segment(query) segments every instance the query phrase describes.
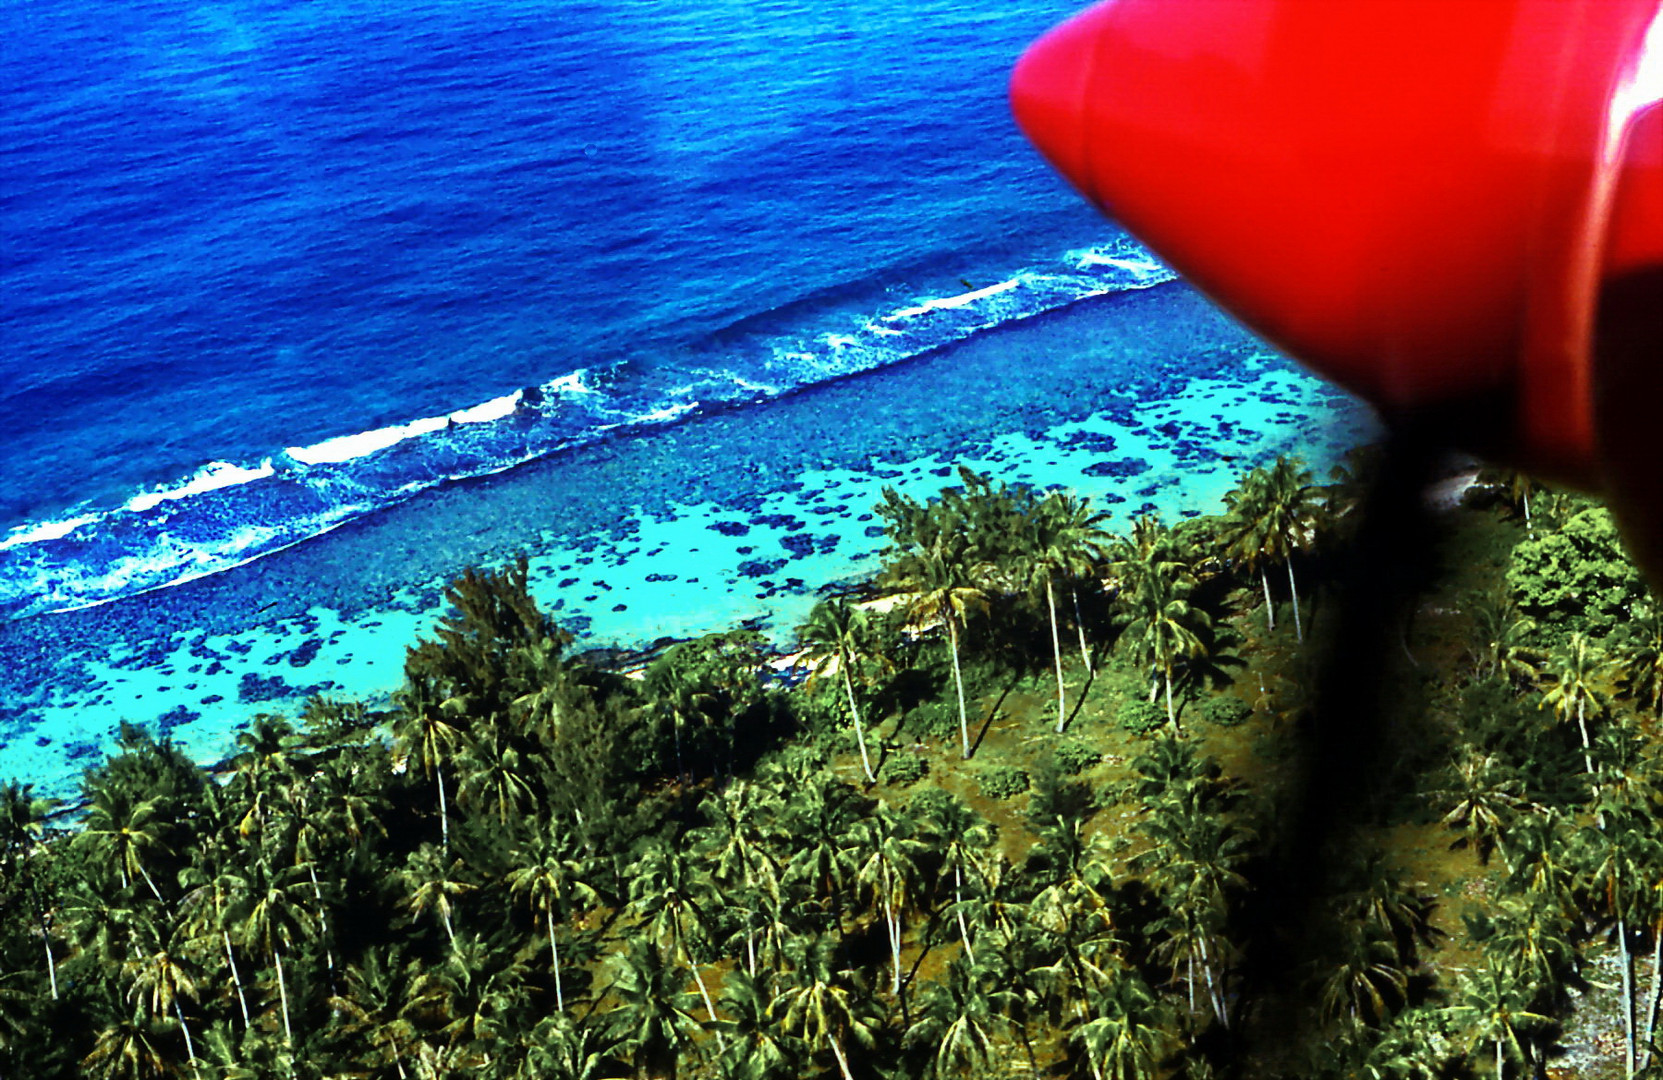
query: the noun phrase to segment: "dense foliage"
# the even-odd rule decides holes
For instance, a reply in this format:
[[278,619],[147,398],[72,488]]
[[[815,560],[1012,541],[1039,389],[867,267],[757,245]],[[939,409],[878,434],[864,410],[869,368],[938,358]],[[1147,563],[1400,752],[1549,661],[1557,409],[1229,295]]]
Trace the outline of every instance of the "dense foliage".
[[[1619,1075],[1653,1068],[1663,893],[1655,717],[1663,696],[1663,620],[1609,544],[1602,510],[1566,504],[1521,529],[1491,513],[1456,515],[1491,542],[1433,591],[1463,597],[1417,627],[1396,665],[1407,737],[1381,765],[1364,830],[1308,857],[1331,868],[1296,1002],[1307,1037],[1287,1039],[1246,947],[1274,915],[1255,908],[1304,711],[1302,639],[1323,626],[1325,557],[1343,543],[1353,484],[1320,490],[1294,461],[1248,474],[1223,515],[1170,529],[1146,518],[1118,537],[1084,501],[971,475],[925,504],[886,493],[886,569],[864,594],[826,600],[802,629],[797,679],[779,678],[757,635],[738,631],[674,645],[632,674],[589,664],[528,594],[525,565],[467,573],[449,589],[450,613],[408,653],[403,686],[383,708],[315,698],[298,717],[253,716],[232,759],[210,772],[139,729],[124,729],[119,753],[87,772],[73,820],[16,784],[0,789],[0,1074],[42,1077],[870,1077],[1048,1075],[1113,1080],[1249,1075],[1387,1080],[1526,1075],[1546,1067],[1596,958],[1613,957],[1622,989]],[[1434,838],[1431,862],[1386,837]],[[1634,959],[1651,953],[1652,984],[1642,987]],[[1442,890],[1415,881],[1442,867]]]

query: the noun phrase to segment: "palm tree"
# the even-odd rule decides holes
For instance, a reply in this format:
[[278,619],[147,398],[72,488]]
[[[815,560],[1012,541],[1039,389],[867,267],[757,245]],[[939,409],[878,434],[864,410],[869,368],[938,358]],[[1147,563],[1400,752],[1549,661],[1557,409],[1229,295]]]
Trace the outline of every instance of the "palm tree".
[[1635,1003],[1632,956],[1628,948],[1628,921],[1640,912],[1638,907],[1648,870],[1658,864],[1658,845],[1651,835],[1649,816],[1618,807],[1603,815],[1598,825],[1583,827],[1577,835],[1576,855],[1583,869],[1580,876],[1592,900],[1615,922],[1615,937],[1621,968],[1625,1038],[1626,1075],[1632,1080],[1636,1070],[1637,1048],[1634,1023]]
[[1604,704],[1611,666],[1598,650],[1591,648],[1585,635],[1574,632],[1568,645],[1554,654],[1551,660],[1551,677],[1555,680],[1544,695],[1542,707],[1551,707],[1562,722],[1567,722],[1574,717],[1579,729],[1584,750],[1585,767],[1590,778],[1595,776],[1586,716],[1590,708],[1597,711]]
[[951,908],[966,955],[971,963],[975,963],[974,938],[966,923],[964,888],[967,873],[975,885],[984,881],[987,856],[996,839],[997,829],[958,799],[949,797],[934,801],[927,809],[923,825],[929,849],[939,855],[938,882],[952,879]]
[[247,899],[250,887],[247,880],[228,870],[207,874],[193,866],[193,879],[201,881],[186,893],[180,904],[180,926],[185,933],[194,937],[217,937],[223,949],[241,1010],[245,1032],[251,1026],[246,994],[232,944],[231,931],[243,916],[240,907]]
[[690,1042],[701,1026],[682,1004],[687,998],[681,982],[655,946],[635,938],[613,959],[618,970],[610,991],[619,1001],[608,1017],[620,1048],[633,1055],[639,1075],[650,1076],[666,1070],[673,1077],[679,1051]]
[[498,725],[493,724],[473,742],[464,758],[464,775],[458,791],[458,804],[467,805],[477,801],[481,810],[490,813],[494,808],[499,828],[507,830],[511,822],[519,822],[521,806],[534,798],[532,785],[527,778],[525,757],[509,735]]
[[[341,1032],[360,1061],[382,1067],[391,1062],[401,1079],[407,1077],[404,1062],[416,1042],[415,1028],[403,1011],[412,994],[396,964],[381,951],[367,951],[359,963],[346,967],[343,992],[328,999],[329,1007],[343,1018]],[[374,1056],[367,1059],[363,1056],[366,1049]]]
[[653,844],[638,860],[635,876],[630,886],[631,896],[628,906],[650,938],[665,946],[671,962],[681,960],[687,965],[711,1022],[716,1023],[719,1017],[693,954],[691,937],[704,930],[705,916],[697,897],[706,887],[680,850],[661,840]]
[[971,752],[964,687],[960,659],[959,633],[971,611],[986,607],[986,593],[974,577],[978,567],[965,540],[957,534],[945,533],[932,546],[904,557],[891,571],[897,593],[903,598],[909,619],[916,628],[940,621],[948,631],[961,726],[962,757],[968,759]]
[[398,692],[399,709],[394,720],[394,754],[406,760],[413,755],[417,756],[426,775],[434,779],[437,789],[437,802],[441,823],[441,849],[448,852],[448,810],[444,771],[445,763],[459,755],[469,741],[462,730],[447,715],[451,701],[441,702],[433,691],[420,683],[411,683]]
[[799,640],[805,647],[804,658],[811,666],[811,682],[835,670],[841,676],[857,738],[864,773],[869,783],[876,782],[864,734],[864,728],[854,688],[855,671],[886,667],[889,663],[875,644],[866,612],[840,597],[818,603],[799,633]]
[[197,1000],[196,979],[181,965],[179,956],[163,941],[157,927],[146,919],[140,925],[145,943],[140,954],[129,958],[123,965],[123,972],[131,980],[128,997],[141,1005],[144,1011],[152,1020],[164,1021],[171,1015],[177,1021],[184,1038],[187,1060],[194,1065],[196,1057],[192,1036],[183,1011],[182,1002]]
[[853,971],[832,968],[830,943],[822,940],[807,949],[795,968],[786,974],[787,986],[779,995],[777,1008],[783,1013],[781,1023],[784,1030],[799,1037],[813,1050],[830,1049],[845,1080],[853,1080],[848,1058],[848,1045],[851,1041],[869,1047],[874,1044],[877,1025],[869,1009],[869,999],[852,986]]
[[1178,730],[1172,692],[1175,671],[1180,663],[1205,658],[1209,648],[1202,636],[1211,622],[1204,612],[1189,603],[1190,583],[1186,578],[1149,577],[1136,593],[1125,599],[1129,606],[1118,616],[1124,627],[1120,640],[1133,650],[1138,663],[1154,672],[1149,701],[1154,702],[1164,680],[1167,713],[1174,730]]
[[1551,1024],[1550,1018],[1529,1009],[1536,989],[1514,969],[1487,957],[1483,968],[1462,973],[1458,983],[1456,1004],[1447,1009],[1451,1020],[1469,1031],[1472,1044],[1493,1043],[1496,1080],[1503,1080],[1506,1060],[1526,1063],[1529,1055],[1519,1036],[1529,1036]]
[[33,795],[33,785],[8,782],[0,786],[0,865],[4,866],[6,879],[17,881],[30,900],[45,952],[51,995],[54,1001],[59,997],[52,939],[45,906],[40,900],[32,874],[34,857],[41,851],[46,820],[57,807],[57,800]]
[[587,880],[581,864],[563,856],[562,850],[545,834],[537,840],[535,848],[520,853],[523,864],[509,873],[505,880],[514,896],[523,897],[536,916],[540,914],[546,926],[551,954],[551,971],[554,979],[558,1011],[565,1009],[558,943],[554,930],[556,920],[569,897],[580,897],[591,901],[598,900],[598,893]]
[[164,822],[162,800],[159,796],[133,802],[113,792],[109,786],[100,786],[94,792],[82,831],[76,838],[75,843],[88,849],[94,863],[115,864],[120,874],[123,889],[129,888],[133,874],[141,877],[158,903],[167,903],[145,865],[156,857],[171,854],[163,840]]
[[447,867],[442,856],[430,846],[425,845],[413,853],[402,875],[410,896],[405,904],[414,918],[431,909],[438,917],[453,949],[457,939],[452,919],[453,900],[477,890],[477,886],[463,879],[464,866],[460,859],[452,860]]
[[796,1049],[779,1033],[772,975],[757,978],[739,969],[726,977],[721,994],[726,1020],[721,1024],[728,1036],[728,1045],[723,1057],[728,1076],[750,1080],[768,1080],[795,1074]]
[[755,932],[764,907],[779,906],[782,868],[773,850],[781,836],[779,821],[781,802],[769,787],[738,779],[704,800],[700,807],[711,824],[691,832],[695,852],[715,860],[711,876],[724,888],[749,897],[752,902],[737,905],[743,913],[747,972],[756,975]]
[[906,1046],[920,1046],[931,1051],[929,1073],[936,1077],[954,1077],[984,1069],[993,1061],[996,1050],[995,1033],[1001,1022],[993,1007],[997,993],[979,982],[974,973],[974,966],[959,960],[948,967],[945,979],[928,983],[917,1000],[917,1017],[904,1034]]
[[1320,985],[1319,1000],[1324,1018],[1331,1023],[1341,1020],[1376,1026],[1383,1025],[1391,1013],[1407,1002],[1409,974],[1402,966],[1395,941],[1377,927],[1343,923],[1339,928],[1338,947],[1328,954],[1336,958]]
[[1088,1019],[1074,1028],[1069,1041],[1076,1045],[1094,1080],[1155,1080],[1161,1060],[1173,1044],[1165,1008],[1143,980],[1132,971],[1124,971],[1091,995]]
[[900,995],[902,980],[901,953],[903,939],[903,918],[920,875],[919,860],[925,850],[925,844],[913,837],[906,817],[881,803],[872,814],[855,826],[853,838],[859,862],[855,877],[881,909],[890,943],[893,963],[892,994]]
[[1450,764],[1446,787],[1428,793],[1429,799],[1450,807],[1441,818],[1444,825],[1466,830],[1466,836],[1451,846],[1468,842],[1483,863],[1518,811],[1543,809],[1525,798],[1523,779],[1495,755],[1482,752],[1472,745],[1466,745],[1459,759]]
[[292,1051],[294,1040],[283,958],[284,951],[291,951],[313,932],[312,916],[297,894],[304,887],[302,882],[284,883],[279,875],[263,864],[255,866],[256,885],[250,890],[239,934],[246,947],[256,948],[262,956],[272,961],[278,986],[286,1046]]
[[1251,572],[1256,569],[1260,574],[1265,596],[1269,627],[1274,631],[1274,613],[1265,570],[1268,563],[1283,562],[1287,567],[1297,640],[1303,640],[1296,580],[1292,564],[1293,553],[1307,548],[1321,511],[1318,493],[1311,483],[1311,474],[1297,459],[1283,455],[1267,468],[1261,467],[1244,476],[1237,488],[1225,496],[1226,507],[1236,520],[1228,545],[1230,556]]
[[1631,698],[1645,707],[1654,718],[1663,715],[1663,606],[1648,601],[1637,605],[1628,628],[1629,633],[1617,643],[1620,650],[1615,667],[1620,671],[1625,690]]
[[[1104,545],[1109,535],[1099,526],[1109,515],[1090,510],[1088,502],[1060,492],[1052,492],[1028,516],[1023,555],[1028,581],[1033,586],[1043,584],[1050,621],[1058,695],[1056,732],[1061,733],[1066,725],[1065,688],[1055,596],[1055,583],[1059,577],[1070,582],[1089,575],[1104,557]],[[1082,626],[1079,631],[1083,663],[1089,670],[1090,660]]]
[[156,1046],[154,1025],[140,1015],[116,1021],[99,1032],[92,1051],[82,1061],[91,1076],[113,1080],[147,1080],[164,1077],[170,1073],[165,1056]]

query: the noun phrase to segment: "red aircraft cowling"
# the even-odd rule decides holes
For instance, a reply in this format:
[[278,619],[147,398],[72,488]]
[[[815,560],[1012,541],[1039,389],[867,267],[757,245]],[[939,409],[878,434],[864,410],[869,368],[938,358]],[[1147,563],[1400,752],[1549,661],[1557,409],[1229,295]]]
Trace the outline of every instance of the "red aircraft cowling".
[[1663,27],[1663,4],[1650,0],[1108,0],[1063,23],[1029,48],[1013,74],[1010,99],[1020,128],[1078,189],[1249,326],[1396,419],[1434,429],[1451,441],[1535,471],[1611,493],[1630,530],[1663,569],[1663,412]]

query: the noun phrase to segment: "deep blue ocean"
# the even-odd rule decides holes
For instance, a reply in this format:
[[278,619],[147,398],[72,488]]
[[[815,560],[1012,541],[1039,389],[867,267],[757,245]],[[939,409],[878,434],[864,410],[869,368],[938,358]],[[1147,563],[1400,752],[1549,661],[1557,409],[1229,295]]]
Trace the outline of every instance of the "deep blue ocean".
[[1008,70],[1025,43],[1076,7],[1067,0],[785,3],[461,0],[179,3],[0,3],[0,116],[0,608],[13,616],[77,607],[198,576],[291,544],[446,480],[488,473],[592,439],[621,437],[711,407],[734,407],[905,359],[965,335],[1158,274],[1054,177],[1015,132],[1004,101]]
[[823,591],[872,573],[882,541],[872,507],[889,485],[923,499],[968,465],[1038,487],[1069,487],[1110,511],[1117,530],[1141,513],[1184,517],[1215,510],[1244,467],[1292,451],[1321,469],[1372,432],[1367,415],[1247,333],[1066,188],[1017,134],[1004,99],[1009,70],[1026,43],[1074,9],[1070,0],[932,0],[738,4],[716,0],[461,0],[168,3],[0,0],[0,758],[0,775],[67,799],[125,722],[171,737],[203,763],[222,759],[256,711],[292,711],[313,693],[380,701],[400,683],[406,647],[444,611],[443,586],[465,567],[528,557],[533,594],[588,648],[636,649],[746,623],[784,647]]

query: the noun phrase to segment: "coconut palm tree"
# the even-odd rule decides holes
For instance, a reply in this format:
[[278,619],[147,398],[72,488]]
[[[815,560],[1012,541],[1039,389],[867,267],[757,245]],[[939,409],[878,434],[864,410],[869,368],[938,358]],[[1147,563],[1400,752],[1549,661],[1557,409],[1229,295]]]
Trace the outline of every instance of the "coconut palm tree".
[[[804,659],[811,667],[811,682],[834,672],[841,677],[857,739],[864,773],[869,783],[876,782],[864,734],[864,726],[855,691],[856,671],[864,676],[869,672],[893,667],[877,645],[866,611],[849,603],[846,598],[838,597],[818,603],[806,623],[799,629],[799,641],[805,648]],[[859,680],[865,685],[869,678],[863,677]]]
[[577,898],[592,902],[598,900],[598,893],[588,880],[582,864],[565,856],[564,851],[547,833],[532,840],[532,846],[517,853],[520,865],[508,873],[505,880],[513,895],[524,899],[535,916],[540,915],[545,923],[551,954],[551,971],[555,986],[557,1010],[563,1012],[565,1008],[558,942],[555,932],[556,919],[563,917],[567,900]]
[[962,960],[949,965],[945,978],[927,984],[915,1004],[916,1018],[904,1034],[903,1045],[921,1048],[928,1052],[928,1074],[935,1077],[956,1077],[987,1069],[996,1056],[996,1034],[1002,1022],[993,1005],[999,992],[977,980],[974,965]]
[[987,594],[977,578],[980,566],[967,542],[959,533],[943,533],[934,545],[906,555],[890,569],[890,575],[894,592],[902,598],[909,619],[914,627],[924,627],[939,622],[948,632],[961,726],[961,757],[969,758],[971,749],[960,655],[960,633],[972,611],[987,607]]
[[404,905],[414,919],[431,910],[438,918],[453,949],[457,939],[452,917],[454,900],[477,890],[478,886],[465,880],[464,865],[460,859],[451,860],[447,865],[443,857],[428,844],[413,852],[401,876],[409,896]]
[[[639,920],[647,937],[663,946],[671,963],[685,962],[712,1024],[719,1020],[713,1001],[693,955],[693,939],[706,931],[706,916],[700,902],[700,894],[708,894],[709,882],[696,871],[682,851],[666,842],[660,841],[652,844],[638,859],[634,878],[630,884],[629,912]],[[720,1044],[724,1039],[718,1031],[717,1039]]]
[[[1033,588],[1043,586],[1050,622],[1057,687],[1057,732],[1061,734],[1066,724],[1065,688],[1056,605],[1055,588],[1058,579],[1071,583],[1091,574],[1104,557],[1104,546],[1109,537],[1100,525],[1109,515],[1091,511],[1088,501],[1060,492],[1052,492],[1028,515],[1021,557],[1028,583]],[[1083,663],[1089,670],[1091,658],[1080,626],[1080,644]]]
[[1595,905],[1614,921],[1622,982],[1626,1075],[1633,1080],[1637,1062],[1637,1043],[1634,1023],[1635,1003],[1632,954],[1629,949],[1628,928],[1631,920],[1639,914],[1649,870],[1660,862],[1657,841],[1653,840],[1650,818],[1624,808],[1615,807],[1604,813],[1598,825],[1585,826],[1578,831],[1575,853],[1581,867],[1580,880]]
[[729,1041],[722,1059],[726,1071],[724,1075],[739,1080],[773,1080],[799,1074],[794,1070],[799,1054],[791,1040],[782,1036],[777,1017],[772,973],[759,978],[739,969],[726,977],[721,994],[726,1019],[721,1023]]
[[462,780],[458,790],[458,803],[467,807],[477,803],[481,812],[495,815],[499,829],[507,830],[521,820],[521,808],[534,800],[527,759],[508,732],[496,724],[488,724],[478,738],[474,739],[462,759]]
[[1092,992],[1088,1008],[1089,1018],[1074,1028],[1068,1037],[1095,1080],[1152,1080],[1159,1075],[1160,1062],[1173,1047],[1170,1021],[1165,1007],[1142,979],[1132,971],[1124,971],[1104,986]]
[[863,887],[882,913],[891,948],[893,967],[891,993],[899,996],[902,988],[901,951],[904,937],[903,920],[921,876],[919,862],[927,846],[914,837],[908,818],[880,803],[869,816],[855,825],[852,838],[857,854],[856,883]]
[[1409,972],[1402,966],[1395,940],[1376,926],[1341,923],[1337,928],[1337,945],[1324,953],[1332,960],[1320,979],[1319,1005],[1325,1020],[1331,1024],[1341,1021],[1376,1026],[1382,1026],[1391,1014],[1406,1003],[1408,996]]
[[149,920],[140,920],[134,942],[139,950],[122,964],[123,973],[129,981],[128,998],[138,1004],[142,1012],[156,1022],[177,1021],[185,1043],[187,1061],[194,1066],[197,1058],[191,1032],[183,1010],[183,1002],[195,1002],[197,997],[196,978],[183,964],[179,955],[163,938],[161,930]]
[[415,1027],[403,1010],[414,997],[406,975],[384,951],[365,951],[357,963],[346,966],[342,992],[331,996],[328,1001],[330,1007],[340,1018],[339,1029],[353,1055],[365,1064],[382,1069],[391,1064],[402,1080],[408,1076],[404,1062],[412,1054],[416,1039]]
[[115,865],[120,875],[123,889],[130,888],[132,876],[139,876],[159,903],[166,901],[149,872],[148,865],[157,858],[171,854],[163,838],[166,822],[163,801],[160,796],[134,801],[117,793],[108,785],[102,785],[94,790],[82,830],[74,842],[87,850],[94,864]]
[[631,939],[625,949],[612,958],[616,973],[609,992],[619,1004],[608,1014],[612,1035],[621,1050],[631,1055],[640,1076],[675,1075],[679,1052],[691,1043],[701,1026],[683,1004],[689,999],[681,975],[669,966],[658,949],[645,940]]
[[296,881],[285,882],[282,875],[263,863],[257,863],[251,875],[254,884],[244,905],[240,906],[243,918],[238,937],[245,948],[253,948],[274,965],[286,1047],[292,1052],[295,1045],[283,958],[284,951],[292,953],[294,949],[315,932],[312,915],[303,899],[305,883]]
[[424,683],[411,682],[396,695],[400,707],[395,715],[393,730],[395,757],[407,760],[413,755],[420,762],[425,774],[435,782],[441,826],[441,850],[448,852],[449,825],[448,802],[444,774],[446,764],[460,756],[469,741],[454,717],[455,710]]
[[965,884],[969,878],[974,892],[979,892],[985,880],[985,870],[989,854],[997,837],[997,828],[956,798],[948,797],[933,801],[927,808],[922,825],[928,847],[940,857],[937,873],[938,893],[947,880],[952,883],[950,908],[967,958],[975,964],[974,937],[966,923]]
[[181,931],[198,940],[213,938],[215,947],[222,945],[240,1008],[245,1032],[251,1025],[247,997],[233,947],[231,933],[243,917],[241,907],[248,899],[250,888],[248,880],[227,869],[205,871],[194,865],[182,878],[188,884],[195,882],[181,899],[179,915]]
[[1309,546],[1321,512],[1319,494],[1311,483],[1311,474],[1297,459],[1283,455],[1270,466],[1252,470],[1224,500],[1234,522],[1227,545],[1230,557],[1250,572],[1258,570],[1264,590],[1269,628],[1274,630],[1274,611],[1268,585],[1267,564],[1279,562],[1286,564],[1297,639],[1303,641],[1297,586],[1292,563],[1293,555]]
[[848,1057],[851,1043],[871,1048],[875,1041],[878,1020],[871,1011],[870,999],[853,985],[854,972],[834,967],[831,962],[831,943],[823,940],[809,946],[782,978],[786,983],[779,995],[777,1009],[782,1016],[781,1025],[786,1032],[803,1040],[812,1051],[831,1050],[844,1080],[854,1080]]
[[1458,981],[1455,1004],[1446,1010],[1452,1022],[1468,1031],[1471,1045],[1487,1043],[1494,1047],[1494,1074],[1497,1080],[1504,1080],[1506,1061],[1527,1062],[1530,1056],[1522,1037],[1528,1038],[1551,1024],[1550,1018],[1530,1009],[1535,987],[1515,969],[1487,957],[1482,967],[1462,973]]
[[0,786],[0,866],[5,880],[15,882],[29,899],[45,953],[51,995],[54,1001],[59,997],[56,964],[46,906],[40,899],[33,871],[35,857],[41,852],[46,820],[57,807],[57,799],[33,795],[33,785],[8,782]]
[[1519,811],[1543,809],[1526,798],[1522,778],[1496,755],[1485,753],[1468,744],[1446,772],[1445,786],[1426,794],[1438,808],[1448,807],[1441,822],[1453,829],[1464,829],[1466,834],[1453,845],[1468,843],[1483,863]]
[[1585,635],[1575,632],[1566,646],[1553,654],[1550,661],[1550,677],[1554,680],[1544,695],[1541,707],[1551,707],[1562,723],[1574,718],[1578,726],[1584,751],[1585,766],[1591,780],[1595,777],[1587,719],[1590,711],[1597,713],[1604,706],[1610,680],[1610,665],[1604,655],[1590,645]]
[[1152,576],[1145,580],[1141,588],[1125,600],[1126,606],[1118,617],[1123,627],[1119,641],[1132,650],[1138,663],[1153,672],[1149,701],[1154,702],[1164,682],[1167,714],[1175,732],[1178,728],[1172,694],[1175,673],[1180,664],[1205,658],[1209,650],[1203,635],[1211,625],[1206,613],[1190,604],[1188,598],[1192,585],[1186,578],[1163,579]]

